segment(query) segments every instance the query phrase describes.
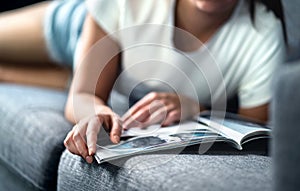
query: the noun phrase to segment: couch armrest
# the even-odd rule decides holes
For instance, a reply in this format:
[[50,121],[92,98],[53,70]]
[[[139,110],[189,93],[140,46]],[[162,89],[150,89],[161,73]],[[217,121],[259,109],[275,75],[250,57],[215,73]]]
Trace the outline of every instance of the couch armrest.
[[298,190],[300,187],[300,183],[299,179],[300,175],[300,148],[299,150],[300,142],[300,61],[297,62],[299,63],[287,64],[281,67],[279,71],[275,76],[274,98],[272,104],[272,118],[274,125],[274,139],[272,143],[272,152],[273,157],[275,190]]

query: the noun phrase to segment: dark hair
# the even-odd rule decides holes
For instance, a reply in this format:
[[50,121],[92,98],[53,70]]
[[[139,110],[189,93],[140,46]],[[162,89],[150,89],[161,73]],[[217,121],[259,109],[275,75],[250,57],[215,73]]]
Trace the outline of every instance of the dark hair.
[[284,39],[287,44],[288,37],[287,36],[286,26],[284,17],[283,8],[281,0],[248,0],[249,2],[249,8],[251,19],[254,25],[255,23],[255,6],[256,2],[260,2],[266,6],[268,10],[272,11],[275,15],[278,19],[279,18],[282,24]]

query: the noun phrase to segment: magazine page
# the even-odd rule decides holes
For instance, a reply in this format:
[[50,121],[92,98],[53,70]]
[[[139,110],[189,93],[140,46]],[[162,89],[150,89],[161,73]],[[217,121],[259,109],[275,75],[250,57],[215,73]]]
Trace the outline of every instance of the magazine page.
[[114,145],[103,146],[97,145],[97,149],[95,157],[98,162],[99,163],[135,154],[149,152],[166,149],[176,148],[204,142],[223,141],[227,139],[209,127],[205,125],[197,123],[196,121],[190,121],[167,127],[161,127],[158,125],[149,126],[147,129],[134,128],[124,131],[122,137],[124,138],[133,137],[122,141],[118,144]]
[[224,119],[216,117],[213,117],[209,118],[208,116],[202,117],[198,117],[198,121],[207,125],[213,128],[217,131],[222,135],[228,138],[233,140],[239,145],[239,149],[242,149],[241,145],[246,142],[251,140],[269,136],[271,132],[271,130],[265,126],[250,121],[236,116],[232,116],[235,114],[231,114],[224,118]]
[[178,124],[166,127],[161,127],[161,125],[160,124],[152,125],[148,127],[143,129],[141,128],[130,128],[129,130],[125,131],[122,132],[122,137],[131,137],[138,136],[157,135],[169,135],[181,133],[188,133],[196,131],[207,132],[207,131],[211,131],[211,128],[206,125],[198,123],[197,121],[187,121]]

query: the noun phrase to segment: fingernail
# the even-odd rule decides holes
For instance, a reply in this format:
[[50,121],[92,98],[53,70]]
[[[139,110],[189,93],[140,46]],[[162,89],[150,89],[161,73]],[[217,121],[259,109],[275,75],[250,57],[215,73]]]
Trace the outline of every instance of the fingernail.
[[119,136],[115,135],[114,138],[115,142],[118,143],[119,143],[120,139]]
[[87,156],[86,159],[87,163],[92,163],[93,161],[93,160],[92,156]]
[[93,150],[93,146],[88,146],[88,150],[89,156],[92,156],[94,154]]

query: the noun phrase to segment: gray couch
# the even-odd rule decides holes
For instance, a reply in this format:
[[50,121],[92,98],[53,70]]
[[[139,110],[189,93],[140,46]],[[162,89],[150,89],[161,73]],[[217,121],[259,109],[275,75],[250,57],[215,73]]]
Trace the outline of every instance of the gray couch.
[[[265,143],[254,145],[249,144],[244,151],[238,152],[225,145],[214,145],[206,154],[197,154],[197,147],[189,147],[178,155],[173,154],[172,151],[131,157],[119,160],[112,164],[106,163],[99,165],[95,163],[87,164],[79,157],[71,154],[64,150],[63,140],[67,133],[73,126],[63,118],[63,111],[67,93],[48,89],[7,84],[0,84],[0,190],[66,190],[274,190],[295,190],[299,189],[300,165],[300,153],[298,147],[300,143],[300,106],[300,92],[299,88],[300,74],[300,62],[296,64],[284,64],[275,78],[274,89],[274,97],[271,110],[274,128],[274,138],[271,144],[271,157]],[[299,28],[291,17],[298,14],[299,3],[291,4],[285,3],[291,1],[284,1],[287,14],[291,49],[291,59],[299,58],[300,51],[296,47],[300,44],[299,37]]]
[[43,189],[48,188],[52,190],[56,188],[57,171],[60,157],[64,149],[63,140],[67,132],[70,130],[71,126],[64,118],[63,114],[64,104],[66,100],[66,92],[62,92],[39,88],[29,87],[7,84],[0,84],[0,143],[0,181],[0,190],[31,190],[34,188]]
[[275,81],[276,86],[273,93],[276,95],[273,100],[272,116],[274,123],[274,129],[273,133],[274,139],[272,146],[273,166],[273,176],[276,190],[299,190],[300,186],[300,154],[299,150],[300,142],[300,61],[282,67]]
[[62,92],[39,88],[5,84],[0,85],[0,164],[0,190],[55,190],[56,186],[60,190],[200,190],[271,190],[274,185],[278,188],[299,188],[294,186],[299,184],[299,163],[300,155],[298,147],[300,134],[296,131],[300,124],[299,117],[300,109],[294,105],[299,103],[300,93],[299,89],[295,89],[300,79],[300,63],[283,66],[276,81],[274,101],[272,107],[272,116],[274,120],[274,135],[276,139],[273,143],[273,149],[274,157],[269,157],[266,148],[262,147],[265,143],[257,145],[248,145],[244,151],[238,152],[225,145],[214,145],[206,154],[197,154],[197,147],[186,148],[181,154],[177,155],[170,152],[136,156],[123,159],[112,164],[106,163],[99,165],[95,163],[90,165],[77,156],[65,151],[62,143],[64,138],[72,126],[63,118],[63,110],[66,99],[66,92]]
[[250,144],[244,152],[238,152],[228,146],[217,145],[204,155],[197,154],[197,147],[189,148],[178,155],[168,153],[137,156],[120,160],[113,164],[105,163],[101,165],[95,164],[89,165],[79,157],[64,151],[62,141],[72,126],[63,118],[63,110],[67,92],[62,92],[38,88],[6,84],[0,84],[0,102],[1,106],[0,113],[0,159],[1,177],[0,190],[54,190],[58,184],[59,190],[95,190],[99,189],[108,190],[184,190],[193,190],[200,188],[207,190],[255,190],[259,189],[270,190],[272,185],[271,158],[267,156],[265,148],[255,149]]

